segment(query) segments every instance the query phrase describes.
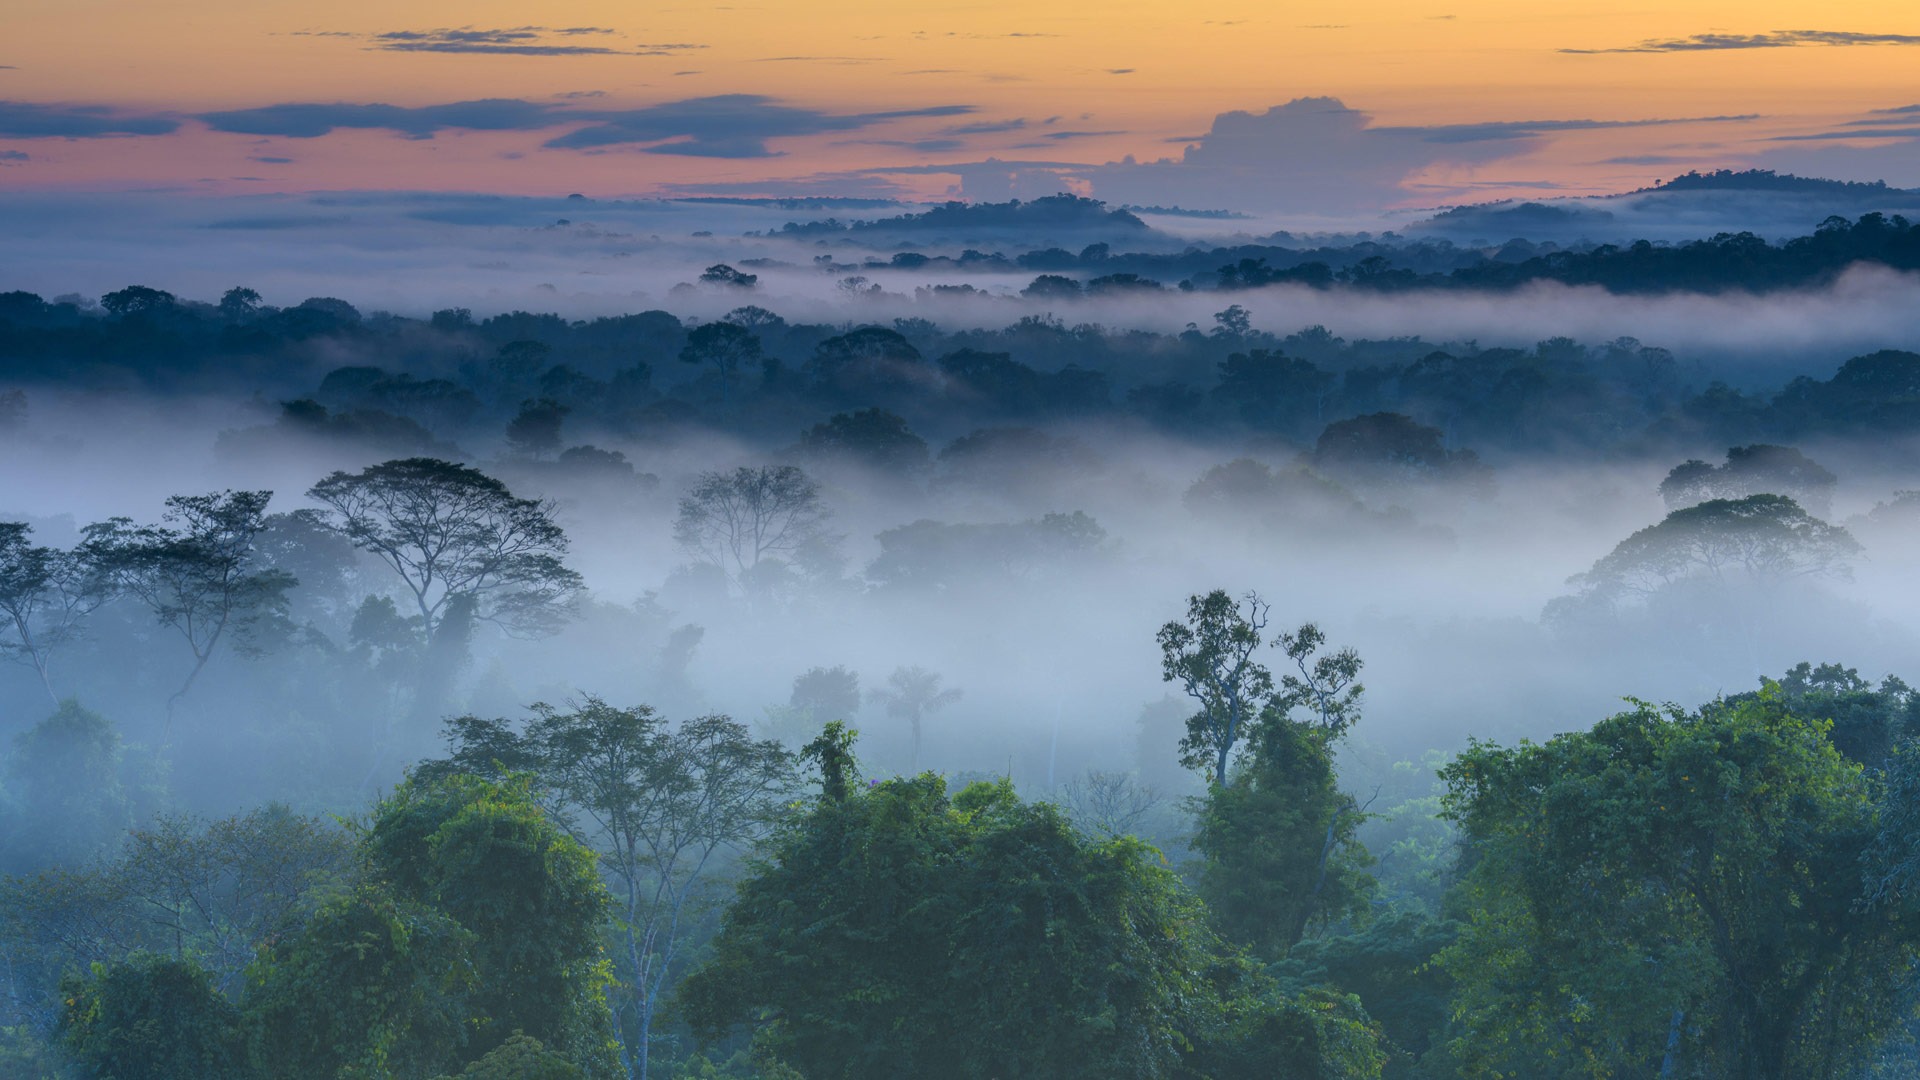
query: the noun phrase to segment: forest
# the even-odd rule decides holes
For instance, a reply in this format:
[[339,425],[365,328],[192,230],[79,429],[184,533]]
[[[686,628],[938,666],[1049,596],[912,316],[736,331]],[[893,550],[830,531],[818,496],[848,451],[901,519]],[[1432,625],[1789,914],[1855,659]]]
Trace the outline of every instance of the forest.
[[1638,337],[1383,332],[1361,307],[1340,326],[1281,324],[1295,292],[1439,306],[1530,302],[1528,288],[1596,288],[1629,304],[1816,303],[1848,275],[1920,269],[1920,230],[1901,217],[1835,218],[1801,239],[1443,250],[1439,241],[1125,252],[1108,240],[1009,257],[888,249],[901,230],[1145,228],[1132,213],[1068,196],[1022,204],[934,207],[913,223],[819,221],[783,230],[831,296],[796,300],[784,266],[697,260],[657,306],[586,315],[386,303],[342,278],[338,296],[188,295],[134,283],[91,296],[0,293],[0,801],[0,1076],[47,1080],[1033,1077],[1254,1078],[1900,1077],[1920,1069],[1920,711],[1915,588],[1920,572],[1920,355],[1896,314],[1805,345],[1663,344],[1665,314]]

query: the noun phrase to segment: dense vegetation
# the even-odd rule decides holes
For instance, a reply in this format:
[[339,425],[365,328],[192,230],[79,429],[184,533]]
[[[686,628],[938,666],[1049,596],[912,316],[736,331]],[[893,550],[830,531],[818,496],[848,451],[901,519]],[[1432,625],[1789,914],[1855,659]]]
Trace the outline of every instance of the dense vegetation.
[[[1309,624],[1267,640],[1265,601],[1213,592],[1158,632],[1167,679],[1189,695],[1188,760],[1207,780],[1185,804],[1193,845],[1172,864],[1121,815],[1137,779],[1033,802],[1002,777],[954,784],[934,773],[868,779],[852,732],[835,719],[797,752],[720,715],[669,723],[651,709],[587,700],[516,721],[467,716],[447,724],[448,749],[360,816],[327,820],[273,805],[218,821],[158,813],[37,848],[12,847],[0,899],[7,1004],[0,1062],[21,1077],[924,1076],[1371,1077],[1839,1076],[1905,1068],[1915,1057],[1909,990],[1920,952],[1912,889],[1920,696],[1892,678],[1876,689],[1837,665],[1801,666],[1754,692],[1688,709],[1645,705],[1541,744],[1474,743],[1385,811],[1340,790],[1332,752],[1363,719],[1362,659]],[[17,746],[14,776],[109,801],[116,750],[111,724],[69,701]],[[1369,817],[1430,814],[1425,861],[1376,861],[1355,832]]]
[[[370,314],[324,296],[277,309],[243,286],[208,304],[133,285],[99,299],[0,294],[0,445],[34,517],[0,506],[0,1076],[39,1080],[1020,1077],[1314,1078],[1895,1077],[1920,1069],[1920,694],[1896,676],[1920,520],[1920,353],[1891,349],[1727,384],[1657,345],[1550,338],[1529,348],[1265,331],[1225,295],[1210,327],[1154,334],[1030,315],[1002,329],[947,328],[927,318],[802,324],[755,304],[767,267],[715,265],[686,287],[724,317]],[[1816,283],[1861,260],[1920,269],[1911,223],[1869,217],[1778,246],[1746,238],[1538,254],[1424,250],[1449,268],[1397,269],[1371,241],[1316,269],[1303,250],[1117,255],[1103,243],[1000,260],[1034,279],[1022,304],[1150,297],[1163,259],[1201,292],[1297,280],[1329,289],[1508,288],[1532,279],[1706,291]],[[1078,220],[1138,234],[1139,218],[1072,199],[989,209],[1013,232]],[[90,442],[191,463],[113,460],[135,483],[71,493]],[[977,207],[810,232],[808,239],[973,227]],[[1679,703],[1608,704],[1675,670]],[[1400,594],[1459,576],[1433,616]],[[825,255],[856,313],[873,286]],[[886,267],[994,262],[903,252]]]

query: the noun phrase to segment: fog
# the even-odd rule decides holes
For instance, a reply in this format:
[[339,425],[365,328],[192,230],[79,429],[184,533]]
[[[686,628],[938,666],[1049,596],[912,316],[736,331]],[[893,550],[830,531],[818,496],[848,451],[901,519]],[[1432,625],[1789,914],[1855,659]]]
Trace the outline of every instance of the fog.
[[[773,595],[750,596],[684,570],[690,558],[672,542],[676,501],[698,472],[779,459],[788,440],[691,435],[671,440],[593,437],[659,479],[658,486],[561,480],[497,447],[472,459],[526,497],[552,498],[592,597],[585,614],[554,637],[526,642],[482,629],[443,711],[515,716],[522,705],[586,695],[655,704],[681,717],[723,711],[796,741],[768,711],[786,702],[793,677],[814,666],[847,665],[870,690],[902,665],[932,668],[965,697],[930,720],[920,764],[952,772],[1006,772],[1042,790],[1090,767],[1171,776],[1174,732],[1139,733],[1141,710],[1165,695],[1153,633],[1197,592],[1256,590],[1274,605],[1272,632],[1311,620],[1365,658],[1366,710],[1356,743],[1400,759],[1482,738],[1536,737],[1588,725],[1628,696],[1693,703],[1744,690],[1802,660],[1842,660],[1870,677],[1908,672],[1920,638],[1920,585],[1907,536],[1873,536],[1857,577],[1728,596],[1687,623],[1646,620],[1575,634],[1543,626],[1541,609],[1622,538],[1664,516],[1656,488],[1670,462],[1503,464],[1490,495],[1412,488],[1358,489],[1369,509],[1406,508],[1401,517],[1358,520],[1349,511],[1305,505],[1221,513],[1190,508],[1181,498],[1206,469],[1247,453],[1284,467],[1290,452],[1168,438],[1122,425],[1057,424],[1051,430],[1083,451],[1072,464],[1020,461],[999,486],[943,474],[902,479],[847,466],[819,466],[842,567]],[[302,700],[321,661],[296,649],[255,659],[223,651],[168,721],[164,693],[191,661],[182,645],[132,609],[63,658],[58,688],[111,715],[133,741],[167,749],[178,797],[211,812],[276,797],[311,806],[336,805],[372,777],[390,783],[408,761],[437,749],[435,724],[403,718],[369,757],[373,720]],[[215,452],[218,432],[246,424],[249,406],[214,400],[42,399],[0,465],[4,518],[34,521],[40,543],[71,544],[76,525],[116,515],[156,521],[166,494],[269,487],[275,512],[313,505],[302,493],[333,468],[360,468],[378,455],[349,448],[247,461]],[[1106,531],[1099,545],[1013,567],[965,546],[938,554],[934,584],[892,585],[866,572],[882,552],[878,534],[919,520],[998,525],[1081,511]],[[1832,519],[1856,518],[1912,480],[1875,467],[1872,455],[1831,449],[1817,457],[1842,477]],[[332,609],[294,602],[323,632],[343,640],[357,591],[395,593],[389,571],[363,559]],[[908,769],[902,724],[871,703],[852,719],[880,773]],[[9,734],[37,723],[48,702],[29,669],[11,665],[0,678]],[[705,629],[683,671],[660,659],[676,627]],[[1711,632],[1720,618],[1746,623],[1735,636]]]

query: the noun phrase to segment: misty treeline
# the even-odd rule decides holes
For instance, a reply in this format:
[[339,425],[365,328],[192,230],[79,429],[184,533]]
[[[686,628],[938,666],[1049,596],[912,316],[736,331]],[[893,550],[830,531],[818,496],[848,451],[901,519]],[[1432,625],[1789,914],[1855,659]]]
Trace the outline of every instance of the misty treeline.
[[[1621,294],[1760,292],[1825,285],[1855,263],[1873,263],[1903,270],[1920,269],[1920,227],[1900,214],[1866,213],[1853,220],[1836,214],[1812,226],[1813,232],[1776,243],[1747,230],[1683,242],[1642,240],[1621,244],[1532,242],[1523,236],[1462,244],[1443,238],[1387,233],[1308,242],[1284,232],[1253,242],[1162,252],[1167,240],[1135,215],[1089,199],[1062,195],[1021,204],[952,204],[916,215],[843,225],[836,221],[790,224],[777,235],[824,244],[893,241],[909,250],[851,261],[816,255],[815,269],[848,274],[886,270],[1004,274],[1039,272],[1024,295],[1058,301],[1179,291],[1231,291],[1280,284],[1379,292],[1426,290],[1508,291],[1536,282],[1599,286]],[[1013,254],[968,248],[955,255],[927,242],[929,234],[966,230],[1031,236],[1051,228],[1098,237],[1076,250],[1050,246]],[[1432,225],[1485,230],[1501,228],[1503,215],[1520,228],[1561,216],[1577,227],[1576,212],[1524,203],[1501,212],[1475,206],[1438,215]],[[1741,190],[1796,190],[1764,183],[1759,173],[1721,178]],[[1823,182],[1849,200],[1885,189]],[[1681,178],[1656,190],[1689,191],[1712,185]]]
[[[17,743],[8,783],[48,810],[59,857],[0,878],[1,1064],[18,1077],[992,1077],[1906,1076],[1920,1059],[1914,1008],[1920,697],[1895,677],[1874,685],[1839,664],[1799,665],[1758,689],[1688,708],[1643,704],[1543,743],[1471,743],[1457,754],[1395,764],[1365,791],[1343,787],[1335,756],[1367,719],[1366,660],[1312,623],[1286,624],[1259,594],[1194,594],[1153,636],[1191,784],[1178,799],[1134,776],[1093,772],[1056,791],[1024,795],[1007,776],[876,773],[852,728],[836,717],[783,744],[723,715],[677,717],[588,695],[502,717],[463,714],[444,723],[445,746],[385,796],[321,816],[274,803],[215,819],[154,809],[131,823],[101,820],[97,809],[123,797],[113,725],[71,700]],[[858,708],[857,679],[822,668],[795,678],[792,708],[814,722]],[[951,699],[927,673],[902,674],[883,696],[895,717]]]
[[[0,434],[31,425],[35,393],[114,393],[135,386],[156,394],[253,395],[252,414],[272,404],[270,423],[231,430],[221,451],[241,460],[272,446],[359,445],[392,455],[450,456],[501,448],[584,472],[630,470],[623,458],[592,441],[668,441],[701,430],[783,445],[858,458],[909,474],[967,456],[965,437],[1025,438],[1024,428],[1096,424],[1134,425],[1184,440],[1310,446],[1331,423],[1384,413],[1405,415],[1488,457],[1645,456],[1747,442],[1899,437],[1920,431],[1915,402],[1920,354],[1892,349],[1853,358],[1834,372],[1801,368],[1784,386],[1758,387],[1749,371],[1733,387],[1700,363],[1626,336],[1594,346],[1559,336],[1526,348],[1426,342],[1416,337],[1349,341],[1315,325],[1284,336],[1254,328],[1255,311],[1229,303],[1209,325],[1167,335],[1031,314],[1001,329],[949,329],[917,316],[882,324],[796,324],[754,303],[752,285],[708,285],[739,303],[721,318],[699,323],[659,311],[578,321],[520,311],[480,318],[458,308],[420,319],[359,311],[343,300],[316,297],[279,309],[239,286],[212,305],[133,285],[92,300],[7,292],[0,306]],[[1056,288],[1071,295],[1081,287],[1056,275]]]

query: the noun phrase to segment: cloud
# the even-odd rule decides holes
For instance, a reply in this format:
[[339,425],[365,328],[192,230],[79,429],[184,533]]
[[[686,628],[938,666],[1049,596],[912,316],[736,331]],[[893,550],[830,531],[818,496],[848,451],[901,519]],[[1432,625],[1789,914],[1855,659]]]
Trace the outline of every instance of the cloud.
[[11,150],[0,150],[0,165],[15,165],[31,161],[30,155],[24,152]]
[[21,138],[92,138],[135,135],[163,135],[177,130],[181,124],[177,118],[162,114],[128,114],[103,106],[46,104],[23,102],[0,101],[0,137]]
[[860,130],[897,119],[958,116],[974,112],[974,106],[954,105],[870,113],[840,114],[784,104],[763,95],[733,94],[694,98],[634,109],[588,109],[514,99],[488,99],[422,107],[343,103],[291,103],[203,114],[197,118],[219,132],[313,139],[341,129],[393,131],[409,138],[427,139],[444,130],[487,131],[531,131],[576,127],[545,142],[547,148],[589,150],[638,145],[647,153],[726,158],[774,157],[766,142],[770,139]]
[[1782,142],[1825,141],[1849,139],[1888,138],[1909,138],[1920,137],[1920,126],[1912,127],[1875,127],[1862,129],[1840,130],[1816,133],[1773,136],[1767,141]]
[[819,62],[839,64],[861,64],[885,61],[890,58],[882,57],[816,55],[787,55],[782,56],[755,58],[747,62],[760,63]]
[[1106,69],[1106,74],[1113,75],[1125,75],[1134,73],[1137,70],[1133,68],[1114,68],[1110,69]]
[[1045,133],[1041,135],[1042,139],[1061,141],[1084,138],[1123,135],[1127,132],[1116,130],[1090,131],[1066,130]]
[[964,115],[975,111],[973,106],[956,105],[872,113],[838,114],[781,104],[763,95],[731,94],[683,100],[639,109],[593,113],[595,123],[547,141],[549,148],[589,149],[645,143],[645,152],[700,157],[749,158],[775,156],[766,144],[769,139],[859,130],[897,119]]
[[534,26],[477,30],[473,27],[391,31],[357,36],[375,50],[422,53],[454,53],[543,57],[601,55],[662,56],[705,46],[685,43],[650,43],[619,46],[569,43],[569,39],[615,35],[615,30],[601,27],[550,28]]
[[1084,168],[1068,173],[1091,183],[1095,196],[1118,202],[1337,213],[1389,206],[1407,197],[1407,179],[1431,167],[1481,165],[1525,154],[1550,135],[1575,131],[1745,120],[1751,117],[1533,120],[1426,126],[1375,125],[1371,116],[1332,98],[1301,98],[1259,113],[1239,111],[1218,115],[1207,134],[1191,143],[1180,158],[1148,163],[1126,161]]
[[248,159],[258,163],[275,164],[290,164],[294,163],[296,159],[279,156],[252,156]]
[[434,106],[406,107],[383,104],[313,103],[290,103],[202,114],[196,117],[218,132],[314,139],[338,129],[366,129],[389,130],[417,138],[428,138],[439,131],[452,128],[482,131],[537,130],[571,122],[584,117],[551,106],[515,99],[485,99]]
[[1617,165],[1632,165],[1639,166],[1675,164],[1695,161],[1697,158],[1675,155],[1650,154],[1646,155],[1632,155],[1613,157],[1601,160],[1598,164]]
[[943,134],[956,135],[972,135],[1002,133],[1022,130],[1029,124],[1023,117],[1000,121],[987,121],[951,126],[941,129]]
[[1430,143],[1467,143],[1519,139],[1533,139],[1555,132],[1644,127],[1696,123],[1744,122],[1759,119],[1759,113],[1688,118],[1664,118],[1614,121],[1583,119],[1536,121],[1512,121],[1415,127],[1372,126],[1370,132],[1382,134],[1410,133]]
[[1767,33],[1745,34],[1702,33],[1675,39],[1649,39],[1632,46],[1594,49],[1562,48],[1562,53],[1587,55],[1629,53],[1664,53],[1828,46],[1920,45],[1920,35],[1809,30],[1781,30]]
[[854,140],[838,145],[848,145],[852,144],[882,146],[911,150],[918,153],[944,153],[964,149],[967,145],[964,140],[949,138],[931,138],[920,140]]

